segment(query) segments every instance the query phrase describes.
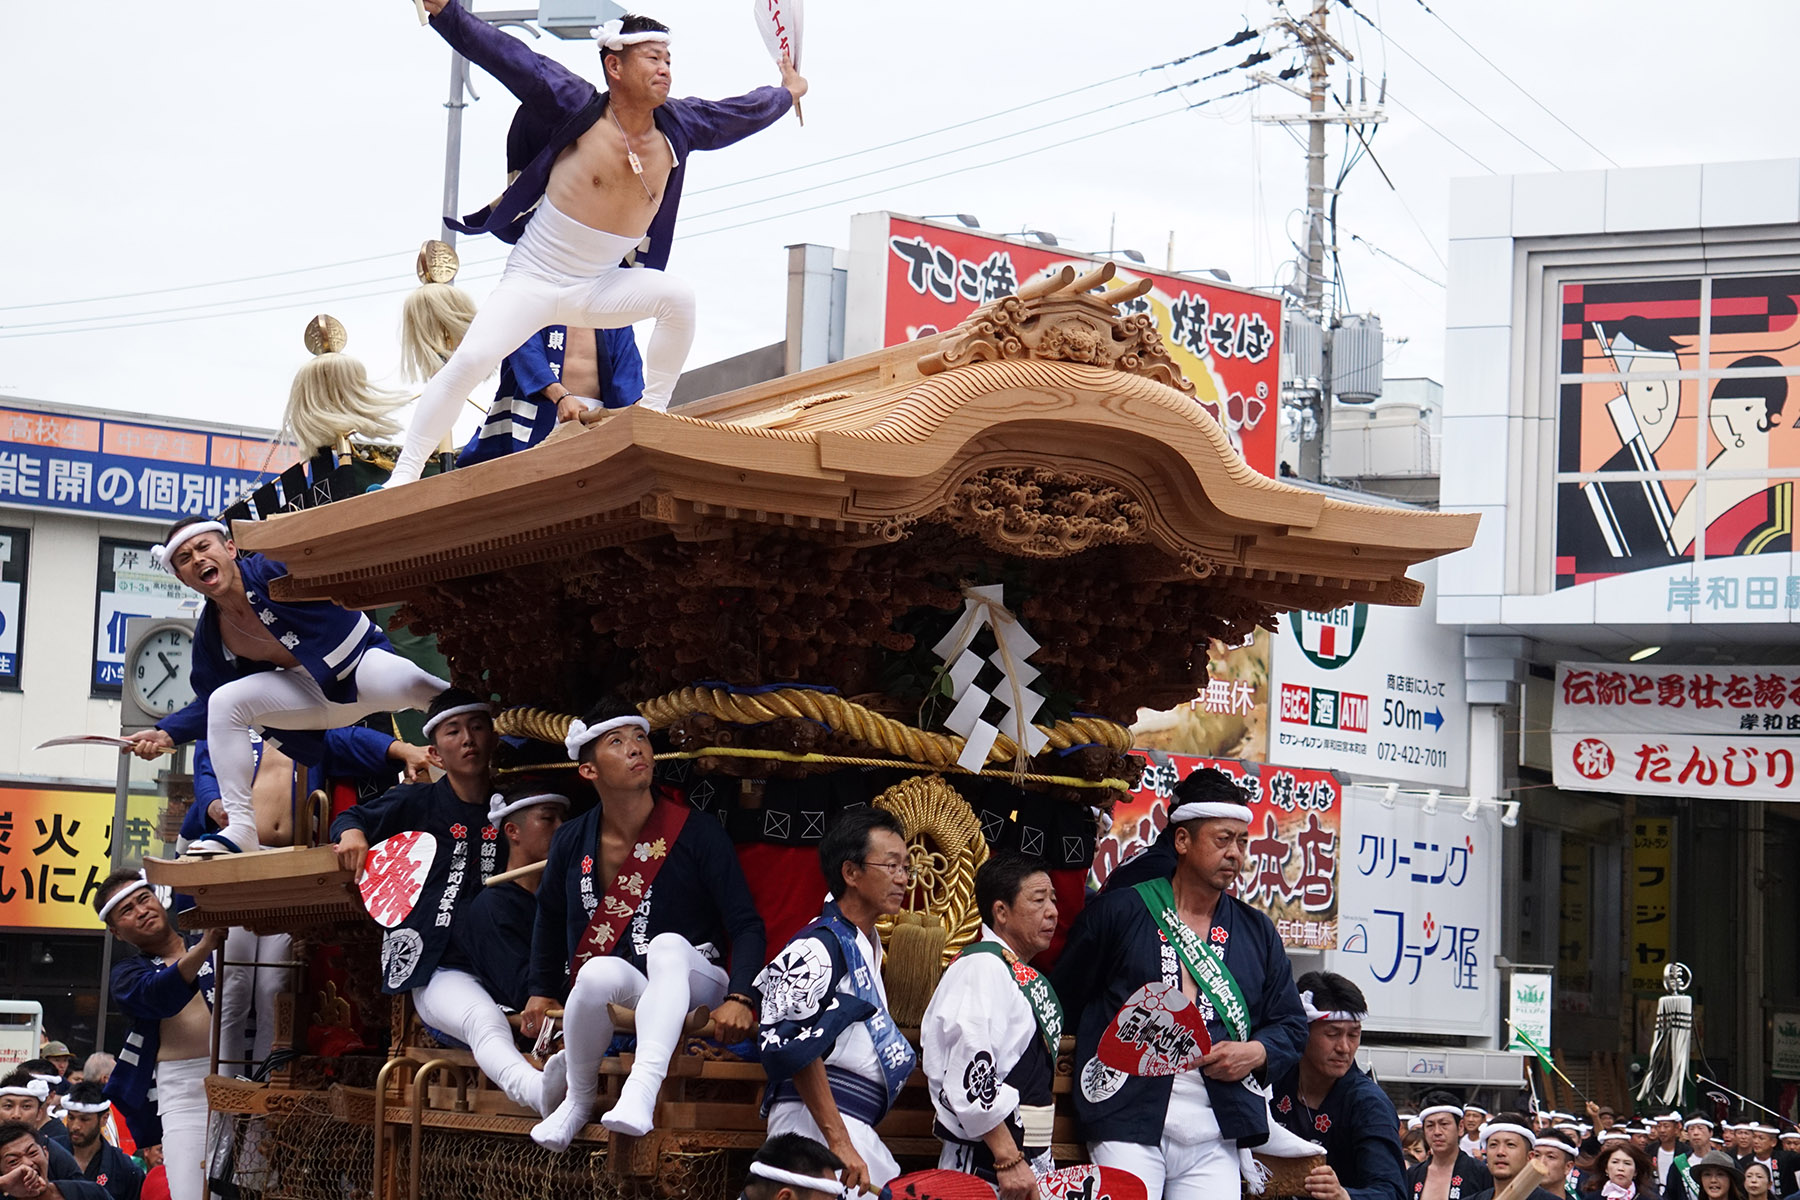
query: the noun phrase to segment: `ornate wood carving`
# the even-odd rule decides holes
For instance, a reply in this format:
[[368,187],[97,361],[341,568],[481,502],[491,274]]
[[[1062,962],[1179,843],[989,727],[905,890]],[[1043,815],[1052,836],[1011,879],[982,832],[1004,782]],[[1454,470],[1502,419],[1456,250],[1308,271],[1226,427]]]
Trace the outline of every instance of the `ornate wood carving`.
[[1037,558],[1064,558],[1099,546],[1143,542],[1147,533],[1146,508],[1125,488],[1092,478],[1041,468],[1006,468],[983,471],[963,481],[944,506],[931,513],[927,519],[975,537],[997,552]]
[[1095,292],[1114,277],[1116,269],[1110,262],[1097,270],[1077,277],[1074,267],[1065,266],[1056,275],[1026,283],[1016,295],[1003,297],[976,310],[917,362],[920,374],[933,375],[970,362],[1034,358],[1104,367],[1144,376],[1191,396],[1196,392],[1169,355],[1148,314],[1120,315],[1116,306],[1145,294],[1154,286],[1149,278],[1121,288]]

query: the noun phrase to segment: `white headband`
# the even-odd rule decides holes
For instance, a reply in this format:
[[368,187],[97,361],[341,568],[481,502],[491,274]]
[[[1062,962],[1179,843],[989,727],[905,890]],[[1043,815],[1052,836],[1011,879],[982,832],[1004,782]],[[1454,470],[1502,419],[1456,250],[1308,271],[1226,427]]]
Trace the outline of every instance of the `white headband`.
[[843,1192],[843,1184],[837,1178],[824,1176],[809,1176],[759,1162],[753,1161],[749,1168],[749,1175],[808,1190],[820,1191],[836,1195]]
[[579,761],[584,747],[609,731],[629,725],[639,726],[646,734],[650,732],[650,723],[641,716],[620,716],[588,726],[579,719],[572,720],[563,742],[571,761]]
[[18,1086],[0,1087],[0,1096],[28,1097],[36,1100],[41,1103],[48,1099],[50,1092],[48,1084],[41,1078],[34,1077],[28,1085]]
[[477,702],[448,708],[428,719],[422,727],[422,733],[428,740],[436,727],[444,721],[456,716],[477,712],[493,715],[493,706],[486,702]]
[[1548,1136],[1538,1136],[1533,1139],[1534,1149],[1553,1148],[1573,1158],[1578,1154],[1578,1149],[1560,1138]]
[[541,804],[554,804],[566,808],[570,805],[569,799],[561,794],[544,793],[528,795],[510,803],[499,793],[494,793],[490,799],[488,818],[490,824],[497,826],[507,817],[526,808]]
[[1420,1128],[1422,1125],[1422,1119],[1417,1116],[1409,1115],[1404,1118],[1408,1130]]
[[98,917],[104,923],[112,911],[131,895],[150,886],[141,871],[138,878],[119,887],[98,910]]
[[1180,805],[1170,814],[1169,824],[1180,824],[1192,820],[1223,819],[1235,819],[1248,823],[1252,818],[1251,810],[1246,805],[1217,802],[1193,802]]
[[1714,1123],[1710,1120],[1701,1116],[1696,1116],[1688,1118],[1684,1124],[1684,1128],[1702,1124],[1710,1130],[1714,1127]]
[[188,540],[205,533],[216,533],[229,540],[231,535],[229,530],[223,523],[216,521],[201,521],[183,527],[171,534],[167,542],[152,547],[151,556],[158,566],[173,575],[174,571],[168,560],[177,549]]
[[1461,1110],[1464,1113],[1474,1112],[1485,1116],[1489,1115],[1489,1111],[1477,1104],[1470,1103],[1463,1106]]
[[1458,1106],[1448,1104],[1431,1106],[1422,1109],[1419,1115],[1421,1122],[1433,1115],[1440,1114],[1448,1114],[1460,1119],[1464,1110]]
[[1480,1144],[1485,1147],[1491,1136],[1497,1133],[1507,1133],[1517,1135],[1523,1139],[1527,1145],[1536,1146],[1537,1134],[1532,1130],[1517,1124],[1502,1122],[1483,1125],[1479,1131]]
[[627,34],[622,33],[623,19],[615,19],[592,28],[590,32],[601,51],[619,51],[629,46],[649,42],[668,44],[672,39],[667,31],[648,30]]
[[1572,1122],[1556,1123],[1551,1127],[1558,1131],[1563,1131],[1580,1134],[1581,1130],[1581,1126]]
[[87,1114],[103,1114],[110,1111],[110,1104],[104,1100],[94,1104],[90,1104],[65,1100],[62,1106],[66,1111]]
[[1620,1130],[1610,1129],[1600,1135],[1599,1141],[1603,1142],[1619,1140],[1629,1140],[1630,1135]]
[[1308,990],[1299,993],[1308,1022],[1329,1021],[1346,1021],[1363,1022],[1367,1013],[1356,1013],[1336,1010],[1324,1011],[1315,1007],[1312,992]]
[[1683,1120],[1682,1115],[1678,1112],[1671,1111],[1667,1113],[1650,1118],[1656,1122],[1669,1122],[1681,1124]]

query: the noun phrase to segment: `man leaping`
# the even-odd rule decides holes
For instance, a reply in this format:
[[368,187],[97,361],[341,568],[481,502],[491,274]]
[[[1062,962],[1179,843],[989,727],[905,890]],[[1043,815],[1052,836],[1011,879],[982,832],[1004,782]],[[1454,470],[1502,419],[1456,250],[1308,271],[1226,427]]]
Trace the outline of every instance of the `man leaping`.
[[[664,274],[689,153],[727,146],[777,121],[808,88],[805,79],[784,62],[781,87],[765,87],[731,100],[670,99],[670,36],[666,25],[636,14],[597,29],[607,93],[448,0],[422,0],[434,27],[454,49],[501,81],[527,108],[542,112],[549,136],[494,204],[451,226],[472,234],[491,232],[516,245],[502,279],[481,308],[456,352],[431,380],[422,395],[389,486],[416,481],[473,387],[537,330],[557,323],[605,330],[652,318],[657,322],[644,357],[644,405],[665,410],[694,336],[694,299],[690,288]],[[623,266],[632,255],[638,269]]]

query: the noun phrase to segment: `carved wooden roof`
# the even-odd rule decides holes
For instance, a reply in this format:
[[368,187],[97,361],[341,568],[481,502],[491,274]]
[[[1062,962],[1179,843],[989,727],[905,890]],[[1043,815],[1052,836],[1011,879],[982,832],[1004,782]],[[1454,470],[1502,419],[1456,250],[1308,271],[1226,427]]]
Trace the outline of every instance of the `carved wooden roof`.
[[[628,407],[591,428],[568,426],[534,449],[407,486],[236,528],[238,545],[286,562],[290,576],[277,587],[288,598],[330,598],[360,608],[405,600],[418,627],[436,628],[459,672],[458,653],[528,658],[547,630],[523,638],[479,629],[545,616],[559,635],[591,626],[613,649],[643,656],[659,636],[677,647],[631,681],[646,689],[715,677],[746,684],[798,678],[850,688],[863,679],[820,678],[819,644],[896,642],[891,630],[863,628],[922,604],[959,608],[947,570],[1009,572],[1048,610],[1076,598],[1069,622],[1095,619],[1077,595],[1111,588],[1106,604],[1151,612],[1156,633],[1175,646],[1266,622],[1276,613],[1359,601],[1411,605],[1423,594],[1406,569],[1472,542],[1477,517],[1352,504],[1256,474],[1194,399],[1145,316],[1121,317],[1113,306],[1135,289],[1090,293],[1112,276],[1109,266],[1077,280],[1072,269],[979,309],[947,333],[684,406],[677,414]],[[763,646],[751,625],[715,629],[722,617],[694,595],[707,587],[824,597],[808,617],[763,598]],[[683,623],[712,648],[697,662],[663,627]],[[1191,662],[1149,690],[1165,698],[1193,685]],[[618,579],[620,567],[666,580],[666,596],[651,582]],[[1118,670],[1104,657],[1076,674],[1098,679]],[[514,702],[569,701],[549,685]],[[508,669],[527,689],[546,672]],[[571,651],[591,669],[603,646]],[[1115,695],[1115,713],[1142,688]],[[1080,647],[1107,639],[1073,632]]]

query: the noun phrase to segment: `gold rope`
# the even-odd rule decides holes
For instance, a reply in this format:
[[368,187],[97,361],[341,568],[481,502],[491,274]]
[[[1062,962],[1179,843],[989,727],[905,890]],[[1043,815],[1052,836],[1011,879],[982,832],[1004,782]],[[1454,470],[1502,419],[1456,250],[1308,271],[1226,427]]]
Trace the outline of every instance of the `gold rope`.
[[717,747],[693,751],[656,754],[656,760],[728,757],[767,759],[788,762],[936,770],[946,773],[1010,779],[1020,778],[1024,781],[1079,788],[1131,790],[1124,780],[1117,779],[1094,781],[1066,776],[1029,773],[1017,777],[1011,769],[985,769],[979,772],[971,772],[959,767],[931,768],[926,765],[894,760],[861,757],[839,756],[733,747]]
[[[901,823],[914,873],[907,901],[909,907],[922,896],[919,912],[927,912],[943,923],[946,934],[939,970],[955,958],[961,949],[980,935],[981,917],[974,895],[974,873],[988,857],[988,849],[972,807],[941,776],[931,775],[907,779],[889,788],[873,801],[874,806],[891,812]],[[895,926],[895,917],[882,917],[877,920],[877,929],[887,938]],[[927,995],[936,981],[934,976],[924,990]]]
[[[648,701],[638,707],[654,728],[664,728],[685,716],[700,713],[734,724],[756,724],[783,718],[811,719],[884,751],[939,769],[953,769],[964,747],[963,737],[919,730],[834,694],[792,687],[755,695],[733,693],[727,689],[689,687]],[[1060,750],[1078,745],[1099,744],[1120,755],[1133,747],[1130,728],[1098,717],[1077,717],[1049,726],[1036,726],[1049,738],[1047,749]],[[495,724],[500,733],[561,744],[572,717],[535,708],[512,708],[501,713]],[[1021,750],[1013,740],[1001,734],[988,753],[988,762],[1007,763],[1017,758]]]

